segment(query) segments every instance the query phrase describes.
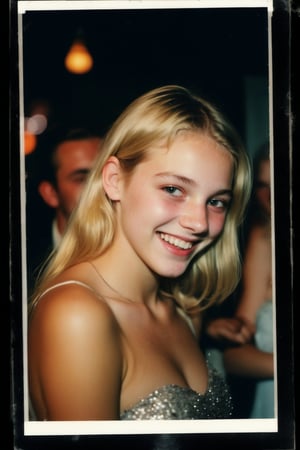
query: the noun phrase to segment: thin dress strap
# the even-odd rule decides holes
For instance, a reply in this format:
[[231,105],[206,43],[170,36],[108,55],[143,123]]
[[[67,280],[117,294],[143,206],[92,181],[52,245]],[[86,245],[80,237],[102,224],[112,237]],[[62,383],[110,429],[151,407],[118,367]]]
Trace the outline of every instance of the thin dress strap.
[[38,302],[44,295],[45,295],[50,291],[58,287],[70,284],[76,284],[84,287],[94,292],[93,288],[87,284],[79,281],[77,280],[66,280],[68,281],[61,282],[54,285],[48,288],[44,291],[42,293],[37,299]]

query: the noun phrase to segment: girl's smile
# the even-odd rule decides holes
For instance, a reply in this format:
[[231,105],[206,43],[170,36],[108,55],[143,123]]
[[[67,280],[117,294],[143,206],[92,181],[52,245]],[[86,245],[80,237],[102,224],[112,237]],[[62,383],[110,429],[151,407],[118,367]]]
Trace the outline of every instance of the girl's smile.
[[231,189],[233,172],[233,161],[229,152],[219,145],[210,136],[197,132],[181,132],[169,148],[158,146],[150,150],[150,156],[136,167],[130,178],[119,176],[119,194],[116,199],[119,221],[119,230],[122,237],[144,263],[162,276],[178,276],[182,274],[193,257],[216,239],[222,231],[232,195]]

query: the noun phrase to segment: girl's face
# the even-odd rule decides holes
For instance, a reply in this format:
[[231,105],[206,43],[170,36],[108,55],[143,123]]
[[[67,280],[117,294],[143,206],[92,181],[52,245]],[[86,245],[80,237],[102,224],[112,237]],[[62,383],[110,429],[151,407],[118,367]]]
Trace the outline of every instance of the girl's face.
[[134,252],[149,268],[160,276],[177,277],[183,273],[194,256],[214,241],[222,231],[232,195],[233,159],[229,152],[208,136],[195,132],[181,132],[170,147],[158,146],[150,150],[149,157],[137,166],[129,179],[122,178],[120,182],[120,196],[117,202],[119,232]]

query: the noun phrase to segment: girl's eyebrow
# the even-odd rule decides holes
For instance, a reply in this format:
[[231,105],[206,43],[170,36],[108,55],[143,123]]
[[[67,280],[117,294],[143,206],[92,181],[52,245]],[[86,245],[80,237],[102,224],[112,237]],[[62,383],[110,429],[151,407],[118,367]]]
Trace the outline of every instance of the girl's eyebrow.
[[[156,173],[155,177],[160,178],[171,178],[176,180],[187,185],[193,186],[197,185],[195,181],[187,177],[179,175],[169,172],[162,172],[157,174]],[[233,196],[233,194],[232,189],[220,189],[220,190],[214,193],[214,195],[227,195],[231,197]]]
[[187,185],[196,185],[196,182],[193,180],[184,176],[178,175],[171,172],[163,172],[156,174],[155,177],[160,178],[170,178],[178,180],[178,181]]

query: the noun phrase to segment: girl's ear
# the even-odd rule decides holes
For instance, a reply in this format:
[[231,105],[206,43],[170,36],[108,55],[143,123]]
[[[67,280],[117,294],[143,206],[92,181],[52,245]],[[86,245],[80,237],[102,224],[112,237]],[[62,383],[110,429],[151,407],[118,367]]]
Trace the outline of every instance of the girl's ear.
[[111,156],[106,162],[103,168],[102,173],[102,180],[104,189],[107,195],[111,200],[115,201],[120,200],[120,188],[121,170],[120,163],[117,157]]
[[48,181],[43,181],[39,184],[38,189],[39,193],[44,201],[47,205],[53,208],[57,208],[59,204],[57,193],[53,185]]

